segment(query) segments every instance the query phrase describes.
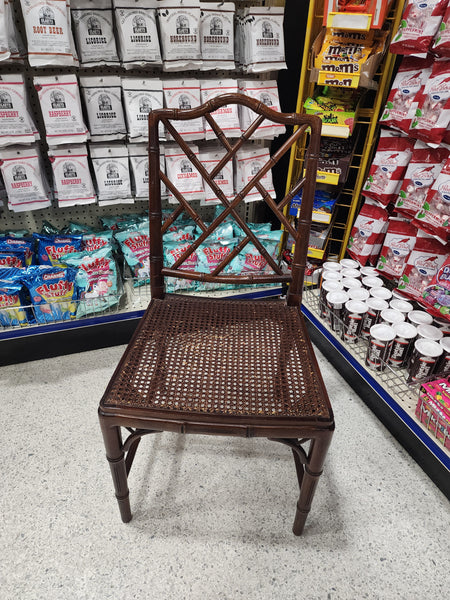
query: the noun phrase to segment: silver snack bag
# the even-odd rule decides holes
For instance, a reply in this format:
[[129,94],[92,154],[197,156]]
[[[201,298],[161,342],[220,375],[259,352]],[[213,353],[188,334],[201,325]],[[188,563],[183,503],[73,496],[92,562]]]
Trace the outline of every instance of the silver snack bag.
[[96,202],[96,196],[89,168],[87,151],[85,143],[78,145],[74,145],[69,148],[60,148],[49,150],[48,154],[52,167],[57,200],[59,208],[71,206],[91,204]]
[[4,74],[0,75],[0,146],[8,146],[12,144],[25,144],[32,143],[39,138],[36,127],[29,112],[24,79],[23,74]]
[[127,131],[121,97],[121,80],[119,76],[89,76],[85,77],[80,77],[80,86],[88,119],[91,141],[100,141],[121,140],[125,138]]
[[[129,141],[133,142],[148,141],[148,116],[151,111],[163,107],[163,83],[158,79],[122,78],[122,84],[123,94],[127,124]],[[165,139],[165,132],[162,124],[160,122],[159,129],[159,139]]]
[[131,193],[128,150],[125,144],[97,144],[88,146],[95,176],[98,198],[98,202],[100,206],[119,204],[130,204],[134,203]]
[[95,3],[90,0],[72,0],[71,10],[75,35],[81,66],[89,67],[99,65],[117,65],[119,62],[113,30],[113,17],[112,4],[111,0],[96,0]]
[[202,67],[199,29],[200,21],[200,0],[191,0],[185,4],[177,0],[159,0],[157,13],[159,22],[160,39],[165,71],[175,71],[197,69]]
[[200,38],[202,58],[202,70],[213,70],[217,69],[228,70],[235,70],[234,51],[234,22],[235,6],[233,2],[200,2],[201,13],[200,28]]

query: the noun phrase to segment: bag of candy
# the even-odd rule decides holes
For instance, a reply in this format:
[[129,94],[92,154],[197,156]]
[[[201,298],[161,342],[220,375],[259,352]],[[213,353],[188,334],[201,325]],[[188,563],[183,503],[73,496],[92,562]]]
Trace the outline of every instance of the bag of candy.
[[416,97],[427,81],[431,73],[433,61],[431,57],[424,59],[410,56],[403,58],[398,71],[391,88],[381,119],[382,124],[395,128],[407,133],[413,116],[417,107]]
[[424,203],[421,209],[416,213],[415,222],[421,227],[446,242],[450,229],[450,159],[447,159],[440,173],[428,192]]
[[37,259],[39,264],[57,267],[64,267],[65,263],[61,261],[61,257],[73,252],[79,252],[82,248],[82,235],[60,236],[47,236],[34,233],[33,236],[37,242]]
[[450,58],[450,7],[447,7],[431,48],[431,52],[440,58]]
[[382,249],[378,261],[376,269],[389,278],[399,278],[404,269],[404,266],[415,244],[418,229],[403,219],[390,218]]
[[[244,274],[252,273],[256,275],[273,274],[273,270],[265,257],[253,243],[249,243],[243,249],[231,262],[230,267],[231,272],[237,274]],[[264,248],[273,259],[277,261],[278,248],[283,234],[283,230],[275,230],[263,234],[263,237],[258,236]]]
[[79,318],[91,313],[101,312],[118,303],[119,299],[117,269],[116,264],[109,246],[105,246],[95,251],[75,253],[69,255],[63,259],[69,266],[76,269],[75,283],[79,300],[76,316]]
[[448,0],[428,0],[424,2],[417,2],[417,0],[408,0],[408,3],[404,11],[399,28],[392,41],[390,47],[390,53],[408,55],[428,52],[434,37],[440,25],[445,11],[447,7]]
[[0,324],[4,327],[14,327],[28,325],[28,320],[27,315],[25,310],[26,302],[21,279],[23,274],[22,270],[14,268],[0,268]]
[[125,230],[126,229],[142,222],[143,218],[143,215],[135,214],[124,214],[120,215],[111,216],[107,215],[100,216],[100,221],[104,229],[107,230],[109,229],[113,231]]
[[442,147],[433,149],[428,146],[422,141],[418,140],[414,146],[413,153],[405,174],[395,205],[396,210],[403,215],[413,218],[422,207],[426,199],[428,191],[439,174],[449,154],[448,149]]
[[[124,256],[126,262],[130,268],[133,277],[142,280],[150,277],[150,263],[149,254],[150,250],[149,246],[150,242],[148,224],[142,223],[133,229],[122,231],[115,233],[115,238],[119,244]],[[138,282],[134,285],[140,285],[144,281]]]
[[388,219],[388,212],[371,201],[366,201],[363,205],[355,221],[350,234],[347,250],[348,254],[362,266],[366,264],[375,244],[377,243],[378,235],[382,230]]
[[[20,257],[20,261],[24,267],[32,264],[34,255],[34,245],[32,240],[11,236],[7,236],[5,237],[0,237],[0,252]],[[19,265],[10,265],[14,267]]]
[[401,134],[392,131],[382,130],[374,159],[370,168],[368,176],[362,190],[363,195],[376,201],[380,204],[385,207],[396,199],[408,165],[412,155],[413,145],[413,140]]
[[168,231],[163,234],[163,242],[181,242],[189,240],[194,240],[196,236],[195,233],[196,228],[195,224],[193,225],[185,225],[187,226],[177,228],[175,231]]
[[40,138],[30,113],[24,78],[23,74],[7,74],[5,73],[0,75],[0,121],[1,125],[0,140],[0,146],[8,146],[12,144],[26,143],[32,143]]
[[106,247],[112,250],[113,244],[113,230],[108,230],[110,231],[105,231],[90,233],[83,234],[82,241],[82,250],[85,252],[91,253]]
[[423,300],[426,305],[429,312],[438,317],[444,316],[450,320],[450,256],[447,256],[445,260],[434,276],[430,285],[425,287],[423,291]]
[[61,320],[67,320],[75,318],[77,308],[76,301],[76,292],[74,283],[76,275],[76,269],[39,265],[27,267],[24,271],[22,280],[29,292],[35,317],[38,323],[48,323]]
[[[225,239],[219,241],[212,241],[208,239],[198,247],[197,251],[198,260],[196,270],[202,273],[212,273],[216,268],[232,251],[239,241],[235,238]],[[229,265],[227,265],[221,273],[223,274],[227,273],[229,269]]]
[[[182,243],[178,242],[168,242],[163,245],[164,259],[164,266],[169,268],[173,266],[176,261],[181,257],[192,244],[192,241],[186,241]],[[166,280],[166,288],[169,293],[173,293],[180,290],[193,291],[197,289],[197,282],[193,280],[173,277],[168,277]],[[198,261],[198,256],[197,251],[194,251],[184,263],[180,266],[180,270],[197,271]]]
[[418,231],[415,245],[408,259],[403,272],[399,281],[398,288],[401,292],[415,300],[420,300],[426,287],[430,285],[439,268],[441,267],[447,255],[447,251],[446,246],[438,242],[437,240],[421,231]]
[[71,221],[68,225],[61,229],[60,233],[64,235],[81,234],[94,233],[95,229],[89,226],[85,225],[75,222]]

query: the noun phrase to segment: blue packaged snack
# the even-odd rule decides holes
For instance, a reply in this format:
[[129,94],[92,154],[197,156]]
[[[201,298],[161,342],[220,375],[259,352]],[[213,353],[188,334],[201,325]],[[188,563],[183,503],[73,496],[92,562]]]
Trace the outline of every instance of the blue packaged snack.
[[77,308],[75,284],[76,270],[70,267],[65,268],[39,265],[27,267],[23,272],[22,280],[29,292],[34,311],[35,316],[38,323],[50,323],[59,320],[67,320],[75,318]]
[[67,255],[64,259],[69,266],[76,269],[75,285],[76,283],[77,296],[79,300],[76,314],[77,318],[90,314],[103,311],[117,304],[119,300],[117,267],[110,247],[105,246],[96,251],[75,253]]
[[[230,270],[236,274],[241,274],[252,273],[261,275],[264,274],[272,274],[273,270],[268,263],[266,259],[261,253],[259,249],[252,243],[248,243],[238,255],[231,261]],[[265,249],[274,260],[276,260],[279,245],[283,234],[283,230],[275,230],[267,233],[264,239],[259,238]]]
[[22,272],[20,269],[12,268],[0,268],[0,324],[4,327],[24,326],[28,324],[27,314],[25,308],[25,300],[23,292],[23,285],[21,280]]
[[[0,252],[8,254],[17,254],[20,258],[21,262],[23,262],[23,266],[29,266],[33,263],[34,253],[34,245],[33,240],[29,239],[8,236],[0,238]],[[18,264],[10,265],[13,266],[18,266]]]
[[[265,223],[247,223],[247,226],[258,238],[260,234],[266,233],[271,231],[271,222]],[[245,237],[246,235],[243,229],[235,222],[233,225],[234,235],[237,237]]]
[[[213,242],[205,241],[205,243],[200,245],[197,250],[198,258],[197,271],[204,273],[212,273],[216,268],[232,251],[238,243],[238,239],[232,238],[233,239],[223,240],[219,242]],[[223,270],[220,274],[225,274],[230,272],[230,263]]]
[[[331,214],[335,205],[337,201],[337,198],[333,197],[331,193],[321,190],[316,190],[313,203],[313,211],[319,212],[325,212]],[[302,192],[292,199],[290,209],[290,215],[297,216],[298,212],[301,207]]]
[[114,236],[119,244],[124,256],[126,262],[130,268],[133,277],[141,279],[150,277],[149,249],[149,236],[148,225],[143,223],[131,230],[116,232]]
[[0,268],[25,268],[26,264],[25,253],[23,252],[4,252],[0,251]]
[[78,222],[71,222],[62,229],[59,233],[63,235],[82,234],[94,233],[95,229],[89,226],[77,223]]
[[82,239],[82,251],[90,252],[94,252],[104,247],[109,247],[111,250],[113,246],[114,237],[113,239],[114,232],[111,230],[108,231],[94,232],[83,234]]
[[37,258],[39,264],[49,266],[63,267],[66,265],[59,258],[70,253],[82,251],[82,235],[73,235],[63,236],[59,235],[55,236],[45,236],[38,234],[33,234],[33,235],[37,241]]

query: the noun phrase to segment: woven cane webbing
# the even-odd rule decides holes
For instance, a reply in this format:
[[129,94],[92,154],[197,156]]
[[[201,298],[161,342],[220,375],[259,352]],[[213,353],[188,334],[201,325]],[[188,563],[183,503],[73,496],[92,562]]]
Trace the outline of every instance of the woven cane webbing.
[[113,379],[102,401],[103,406],[124,406],[167,411],[184,411],[222,415],[300,417],[324,419],[330,418],[331,413],[305,340],[307,336],[297,309],[276,301],[261,301],[255,302],[176,297],[168,295],[163,301],[154,299],[143,319],[142,326],[134,342],[130,345],[121,368]]

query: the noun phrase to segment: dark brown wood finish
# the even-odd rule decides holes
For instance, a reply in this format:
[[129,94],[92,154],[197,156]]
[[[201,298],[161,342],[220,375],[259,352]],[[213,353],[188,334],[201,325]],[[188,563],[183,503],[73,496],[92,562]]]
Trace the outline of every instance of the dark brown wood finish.
[[[266,438],[287,445],[292,449],[300,490],[293,530],[297,536],[302,533],[334,429],[333,413],[300,309],[301,297],[311,222],[321,124],[318,117],[275,112],[261,103],[239,94],[220,96],[197,108],[186,110],[160,109],[149,116],[150,230],[150,263],[152,300],[121,360],[100,403],[99,417],[122,520],[127,523],[131,518],[127,479],[141,435],[163,431]],[[252,135],[265,119],[295,127],[294,133],[232,201],[227,200],[213,178]],[[224,206],[223,212],[208,226],[160,169],[158,127],[160,120]],[[296,242],[291,274],[284,273],[238,213],[237,206],[254,187]],[[187,278],[207,282],[250,284],[272,282],[290,282],[287,302],[201,298],[165,294],[163,279],[168,276]],[[244,238],[210,275],[181,269],[182,265],[224,220],[230,214],[244,231]],[[261,183],[261,179],[308,128],[309,146],[305,161],[305,172],[286,197],[277,204]],[[172,121],[193,119],[201,116],[206,118],[227,153],[209,174],[173,126]],[[162,234],[184,210],[195,221],[202,233],[171,268],[164,267]],[[229,104],[245,105],[256,113],[256,119],[239,140],[230,143],[214,119],[214,110]],[[273,270],[273,274],[255,275],[237,275],[224,272],[226,266],[249,242],[258,248]],[[169,218],[162,224],[160,184],[161,179],[180,203]],[[300,189],[303,195],[298,230],[293,228],[282,211]],[[124,442],[122,429],[129,431]]]

